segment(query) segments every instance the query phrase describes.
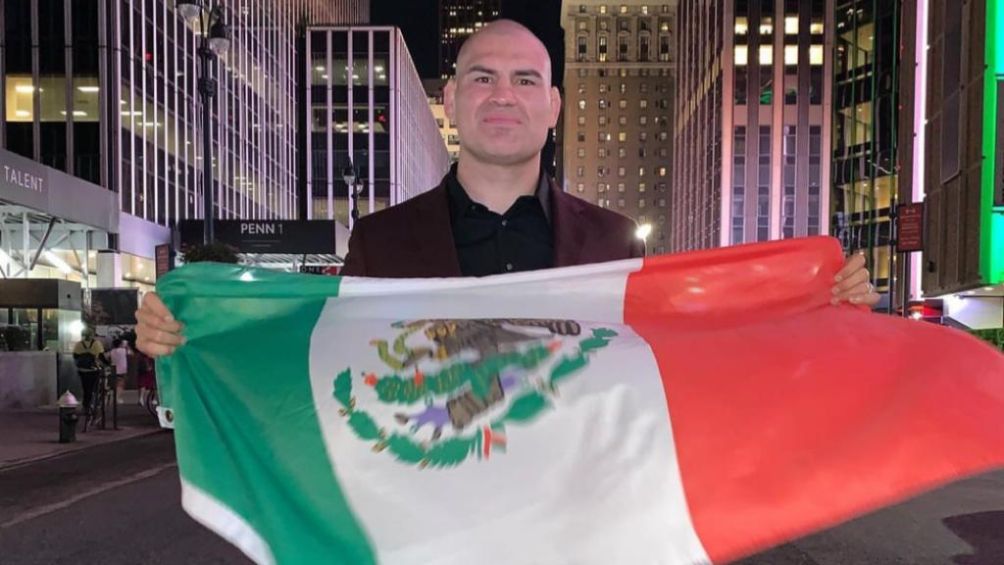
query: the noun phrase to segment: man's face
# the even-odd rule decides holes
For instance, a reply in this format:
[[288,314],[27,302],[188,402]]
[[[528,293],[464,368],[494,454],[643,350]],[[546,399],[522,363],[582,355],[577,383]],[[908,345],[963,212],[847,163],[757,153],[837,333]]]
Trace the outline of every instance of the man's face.
[[548,53],[530,34],[517,33],[488,33],[477,36],[466,46],[458,64],[457,75],[445,88],[446,113],[458,129],[463,153],[468,153],[480,161],[498,165],[511,165],[524,162],[537,156],[545,144],[549,128],[555,127],[560,109],[560,97],[556,88],[551,86]]

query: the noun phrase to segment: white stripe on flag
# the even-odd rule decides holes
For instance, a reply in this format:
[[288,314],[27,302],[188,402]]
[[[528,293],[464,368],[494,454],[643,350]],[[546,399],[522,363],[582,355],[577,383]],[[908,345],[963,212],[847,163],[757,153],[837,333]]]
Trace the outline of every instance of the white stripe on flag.
[[[570,278],[565,270],[507,276],[505,280],[345,281],[338,297],[329,300],[311,336],[311,381],[325,443],[344,495],[377,551],[379,562],[390,565],[546,563],[550,564],[707,563],[709,559],[692,525],[683,489],[659,370],[649,345],[623,324],[623,306],[627,277],[642,265],[638,260],[576,269]],[[383,403],[363,380],[394,373],[374,351],[376,341],[390,348],[401,329],[392,327],[394,322],[429,319],[538,318],[578,320],[582,331],[579,336],[557,336],[561,348],[526,377],[531,388],[596,329],[611,329],[618,334],[604,349],[589,354],[588,366],[563,382],[548,400],[550,407],[536,418],[504,427],[504,450],[482,458],[472,456],[455,467],[425,469],[397,461],[389,451],[374,452],[373,443],[360,439],[338,413],[341,406],[332,393],[336,374],[351,368],[355,409],[368,413],[387,433],[410,434],[419,441],[430,440],[431,425],[412,431],[395,417],[415,414],[428,408],[422,400],[409,404]],[[421,362],[422,370],[430,375],[463,359]],[[482,426],[507,408],[503,404],[477,417]],[[445,437],[471,434],[474,424],[460,430],[444,426]],[[423,333],[412,334],[404,347],[423,347]],[[403,351],[395,349],[384,353],[396,357]],[[415,367],[396,371],[406,375]],[[511,376],[507,367],[499,375]]]
[[[469,318],[474,315],[485,318],[513,318],[517,317],[571,319],[619,324],[623,322],[624,297],[628,275],[642,269],[642,258],[597,264],[476,278],[409,279],[361,279],[347,276],[342,279],[337,304],[339,319],[374,319]],[[591,317],[587,320],[582,319],[584,312]],[[380,300],[385,295],[393,300]]]
[[204,526],[213,531],[238,548],[253,561],[260,565],[274,565],[275,560],[270,549],[264,540],[244,519],[212,496],[181,478],[182,506],[191,517]]

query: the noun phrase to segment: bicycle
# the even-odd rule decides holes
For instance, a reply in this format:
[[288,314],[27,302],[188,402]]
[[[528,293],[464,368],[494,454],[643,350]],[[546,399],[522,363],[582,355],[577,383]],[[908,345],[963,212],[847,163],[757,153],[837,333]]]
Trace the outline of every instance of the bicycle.
[[91,396],[89,405],[85,406],[85,415],[83,427],[83,432],[87,431],[89,427],[94,428],[100,422],[100,429],[106,429],[107,415],[107,408],[115,401],[112,389],[113,386],[111,378],[112,367],[102,365],[97,382],[95,384],[95,389]]
[[157,388],[153,388],[148,391],[146,396],[143,400],[143,405],[152,416],[159,418],[157,411],[159,404],[159,397]]

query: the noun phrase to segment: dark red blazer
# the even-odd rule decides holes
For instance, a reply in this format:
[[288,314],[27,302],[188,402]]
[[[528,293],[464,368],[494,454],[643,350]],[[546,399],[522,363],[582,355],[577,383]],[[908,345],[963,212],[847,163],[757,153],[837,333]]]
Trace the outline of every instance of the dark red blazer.
[[[453,240],[445,178],[437,188],[394,206],[361,218],[355,223],[341,275],[385,278],[426,278],[462,276]],[[551,179],[551,223],[554,234],[555,266],[560,267],[603,262],[644,256],[644,242],[635,236],[636,225],[633,220],[565,193]]]

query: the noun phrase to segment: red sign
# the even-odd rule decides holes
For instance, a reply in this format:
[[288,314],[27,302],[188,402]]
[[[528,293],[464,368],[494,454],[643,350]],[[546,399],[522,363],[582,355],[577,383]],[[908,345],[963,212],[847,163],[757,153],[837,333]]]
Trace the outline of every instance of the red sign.
[[169,243],[155,246],[155,262],[156,278],[158,279],[173,269],[171,247]]
[[923,251],[924,247],[923,239],[924,225],[924,203],[912,203],[898,206],[897,215],[898,219],[897,242],[897,251],[902,253]]

